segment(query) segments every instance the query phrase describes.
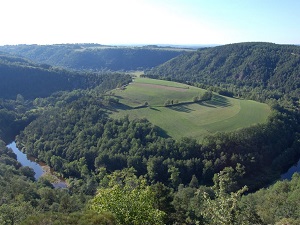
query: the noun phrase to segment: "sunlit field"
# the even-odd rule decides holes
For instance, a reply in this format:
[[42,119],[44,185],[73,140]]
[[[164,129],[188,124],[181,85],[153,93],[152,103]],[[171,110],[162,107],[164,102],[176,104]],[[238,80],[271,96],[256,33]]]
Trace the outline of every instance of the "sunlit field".
[[[112,117],[116,118],[128,115],[130,119],[139,118],[146,118],[151,122],[164,130],[166,134],[176,139],[183,137],[192,137],[197,139],[201,139],[205,135],[221,131],[230,131],[260,123],[266,122],[267,118],[270,113],[270,109],[267,105],[253,101],[230,98],[219,95],[214,93],[212,99],[208,101],[194,103],[192,99],[196,96],[201,96],[206,90],[184,84],[173,82],[144,78],[136,78],[133,82],[126,87],[114,90],[114,94],[118,98],[120,103],[115,112],[112,113]],[[173,105],[165,107],[165,101],[173,101]],[[148,107],[141,107],[146,104]]]

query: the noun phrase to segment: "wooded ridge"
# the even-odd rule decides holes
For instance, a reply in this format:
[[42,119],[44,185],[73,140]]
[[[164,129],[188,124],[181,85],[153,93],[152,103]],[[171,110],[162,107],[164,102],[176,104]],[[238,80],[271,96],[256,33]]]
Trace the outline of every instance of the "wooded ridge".
[[[0,118],[0,224],[162,224],[300,224],[299,175],[295,175],[291,181],[277,181],[282,173],[298,160],[300,155],[299,74],[299,46],[279,45],[268,43],[240,43],[203,49],[183,54],[145,73],[146,76],[179,81],[191,84],[228,95],[259,100],[270,105],[272,112],[266,123],[224,133],[218,133],[207,136],[200,142],[186,137],[177,140],[161,135],[160,129],[149,122],[147,118],[132,120],[127,116],[117,119],[111,118],[111,113],[120,107],[120,101],[109,90],[131,83],[131,77],[127,74],[111,72],[78,72],[35,63],[22,58],[4,54],[0,56]],[[15,137],[19,148],[23,151],[45,162],[66,178],[69,189],[54,189],[48,180],[43,178],[34,182],[34,173],[32,169],[20,165],[16,160],[16,155],[9,149],[4,146]],[[261,189],[272,184],[269,189]]]
[[24,45],[4,46],[0,46],[0,51],[27,58],[35,62],[55,66],[78,70],[91,70],[95,71],[110,70],[116,71],[117,70],[122,70],[126,71],[131,70],[141,70],[154,67],[171,59],[187,51],[192,51],[193,49],[182,49],[168,47],[150,46],[134,47],[136,46],[106,46],[95,44],[66,44],[62,45]]
[[192,83],[198,83],[203,86],[209,87],[212,86],[218,91],[227,91],[227,94],[231,93],[237,96],[255,99],[264,101],[270,98],[278,99],[283,96],[295,97],[299,100],[300,74],[300,46],[290,45],[281,45],[269,43],[255,42],[240,43],[200,49],[195,52],[186,53],[171,60],[153,69],[146,72],[146,76]]

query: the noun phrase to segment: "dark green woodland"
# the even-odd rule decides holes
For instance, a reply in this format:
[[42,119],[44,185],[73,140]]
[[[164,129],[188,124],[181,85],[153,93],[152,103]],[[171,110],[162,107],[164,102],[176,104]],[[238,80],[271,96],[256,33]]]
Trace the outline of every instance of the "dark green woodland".
[[[280,176],[300,159],[300,117],[299,112],[300,46],[265,43],[239,43],[189,51],[146,48],[133,49],[129,48],[103,48],[99,45],[5,46],[0,47],[0,160],[0,224],[195,224],[300,224],[299,174],[295,174],[291,180],[280,180]],[[231,97],[249,99],[269,104],[272,111],[266,123],[255,125],[226,133],[218,132],[197,140],[183,136],[179,141],[167,136],[161,128],[153,125],[146,118],[133,120],[128,116],[116,119],[109,116],[120,107],[120,101],[109,91],[131,83],[133,79],[128,70],[145,69],[143,76],[186,83]],[[20,164],[12,150],[5,146],[15,140],[19,149],[45,163],[66,180],[68,188],[54,188],[46,176],[35,180],[33,170]],[[106,64],[110,59],[109,54],[121,54],[109,66],[99,63],[100,51],[108,51],[102,56]],[[97,63],[91,59],[94,52],[97,57]],[[131,61],[129,55],[138,57]],[[70,52],[60,59],[63,52]]]
[[96,44],[62,44],[60,45],[28,45],[6,46],[0,46],[0,51],[6,52],[18,56],[24,57],[41,64],[46,64],[54,66],[62,67],[74,70],[91,70],[95,71],[110,70],[116,71],[119,70],[142,70],[151,68],[159,65],[187,51],[191,51],[191,49],[180,49],[156,46],[154,45],[137,47],[139,46],[126,47],[114,46],[108,46]]

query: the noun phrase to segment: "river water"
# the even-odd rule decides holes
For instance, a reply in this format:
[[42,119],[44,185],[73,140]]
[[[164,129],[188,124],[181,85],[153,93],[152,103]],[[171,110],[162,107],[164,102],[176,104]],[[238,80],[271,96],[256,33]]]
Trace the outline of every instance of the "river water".
[[294,173],[299,172],[300,172],[300,161],[299,159],[298,163],[293,166],[285,173],[281,175],[281,179],[286,179],[291,180],[292,177]]
[[[22,165],[23,166],[27,166],[33,169],[35,173],[35,176],[34,176],[36,180],[40,178],[45,172],[47,171],[42,168],[48,165],[42,162],[36,162],[35,158],[31,157],[29,157],[24,153],[20,151],[17,147],[15,142],[10,143],[12,144],[7,145],[7,147],[12,149],[12,150],[17,156],[17,161],[19,161]],[[56,188],[66,188],[67,186],[65,181],[61,179],[60,182],[52,183],[52,185]]]
[[[34,170],[35,174],[35,178],[36,180],[40,177],[46,172],[43,168],[46,164],[42,162],[38,162],[38,164],[33,157],[29,157],[24,153],[20,151],[17,147],[15,142],[10,143],[12,144],[7,145],[7,147],[11,148],[13,151],[17,156],[17,160],[24,166],[28,166],[32,168]],[[281,179],[286,179],[290,180],[292,176],[295,172],[300,172],[300,159],[297,164],[293,166],[285,173],[281,175]],[[56,183],[51,184],[56,188],[66,188],[67,186],[65,182],[61,178],[61,181]]]

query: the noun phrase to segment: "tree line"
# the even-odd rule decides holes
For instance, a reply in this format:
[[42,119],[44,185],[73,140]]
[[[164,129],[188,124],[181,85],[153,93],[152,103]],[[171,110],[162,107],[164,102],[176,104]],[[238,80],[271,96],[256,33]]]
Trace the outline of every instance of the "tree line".
[[298,150],[299,117],[297,112],[293,112],[282,108],[273,109],[273,113],[266,124],[257,125],[237,131],[224,133],[219,133],[205,137],[201,143],[189,138],[183,138],[177,141],[162,136],[159,128],[154,126],[145,119],[130,120],[126,117],[118,119],[109,118],[109,113],[117,103],[108,101],[105,96],[96,95],[92,92],[85,91],[72,100],[67,105],[68,94],[61,98],[58,105],[45,112],[25,128],[17,138],[20,149],[44,161],[66,177],[76,177],[84,179],[92,175],[97,177],[102,168],[109,172],[132,167],[137,171],[137,175],[143,175],[147,177],[150,183],[161,182],[170,187],[177,188],[180,183],[188,185],[194,174],[200,183],[205,185],[212,184],[212,178],[214,174],[229,166],[244,171],[239,180],[239,187],[247,184],[251,191],[271,182],[281,173],[291,165],[300,154]]
[[18,55],[31,60],[37,63],[43,64],[47,64],[58,67],[75,70],[98,71],[109,70],[116,71],[143,70],[157,66],[187,51],[187,49],[167,48],[153,46],[135,47],[105,46],[94,44],[67,44],[63,45],[24,45],[4,46],[0,47],[0,51],[6,52],[11,54]]
[[[0,222],[4,224],[142,224],[146,221],[150,224],[267,224],[283,223],[299,224],[298,203],[299,176],[295,175],[291,181],[279,181],[268,189],[263,189],[252,194],[252,192],[272,183],[300,157],[299,134],[299,113],[297,106],[296,88],[291,86],[292,93],[278,92],[278,96],[269,97],[273,90],[268,87],[264,89],[259,82],[255,85],[231,83],[203,83],[211,92],[215,88],[236,95],[240,91],[240,96],[249,91],[247,96],[259,94],[259,98],[269,103],[272,108],[272,113],[267,123],[253,126],[236,131],[211,135],[204,138],[201,142],[188,138],[177,140],[162,136],[159,128],[152,125],[147,119],[131,120],[127,117],[116,119],[109,118],[110,112],[116,109],[117,100],[112,96],[105,95],[105,90],[116,87],[123,82],[128,82],[128,76],[109,74],[109,78],[94,88],[55,92],[46,98],[38,97],[28,98],[16,93],[0,100],[0,137],[6,141],[21,132],[16,139],[19,147],[23,151],[44,161],[67,179],[69,189],[55,190],[45,178],[34,181],[33,171],[20,165],[12,151],[6,148],[4,142],[0,141]],[[229,47],[238,49],[242,46],[246,57],[250,50],[260,44],[254,43]],[[267,90],[257,94],[254,90]]]
[[18,95],[26,99],[34,99],[40,97],[48,97],[52,94],[59,91],[70,91],[78,89],[87,89],[94,88],[100,85],[107,90],[112,88],[115,86],[115,82],[119,82],[118,85],[122,85],[129,82],[131,79],[129,75],[120,74],[108,72],[99,72],[95,73],[87,72],[78,72],[61,69],[45,65],[40,65],[32,63],[21,58],[2,56],[0,54],[0,76],[1,80],[0,87],[0,98],[7,99],[16,99]]
[[152,69],[146,71],[145,75],[149,77],[164,79],[200,85],[205,88],[216,88],[214,91],[222,92],[226,94],[263,101],[271,98],[277,100],[281,98],[288,97],[296,102],[299,98],[299,94],[298,90],[299,86],[300,56],[300,47],[295,45],[280,45],[271,43],[255,42],[250,42],[246,43],[240,43],[200,49],[195,52],[190,52],[179,56],[167,62]]

